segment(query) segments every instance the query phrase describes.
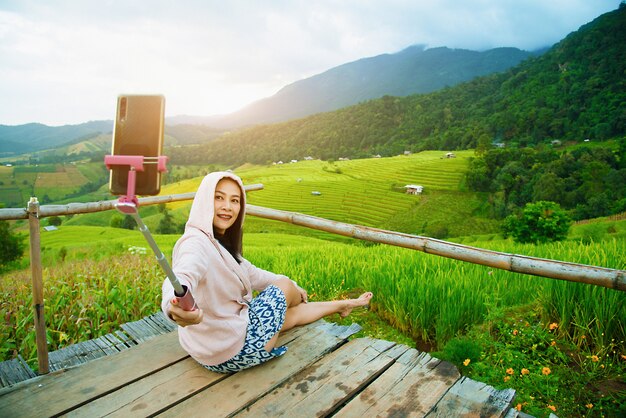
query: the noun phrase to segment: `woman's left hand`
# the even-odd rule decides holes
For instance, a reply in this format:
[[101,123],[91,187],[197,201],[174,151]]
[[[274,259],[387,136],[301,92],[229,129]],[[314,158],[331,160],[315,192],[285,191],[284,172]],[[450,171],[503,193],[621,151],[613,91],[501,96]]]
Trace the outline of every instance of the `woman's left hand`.
[[297,289],[301,296],[301,299],[303,303],[307,303],[308,302],[308,298],[307,291],[299,286],[296,285]]

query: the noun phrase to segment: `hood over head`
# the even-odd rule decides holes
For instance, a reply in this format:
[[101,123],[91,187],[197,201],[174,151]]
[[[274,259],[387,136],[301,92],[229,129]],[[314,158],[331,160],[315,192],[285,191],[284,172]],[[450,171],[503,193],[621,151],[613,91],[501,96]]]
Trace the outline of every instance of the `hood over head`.
[[227,178],[234,180],[238,185],[241,190],[241,207],[238,218],[232,226],[228,229],[227,234],[241,242],[242,228],[245,212],[245,205],[246,201],[245,192],[242,180],[237,176],[230,172],[212,172],[204,177],[195,195],[185,229],[185,234],[190,233],[192,229],[197,229],[203,232],[210,237],[214,239],[213,221],[215,210],[214,203],[216,187],[220,180]]

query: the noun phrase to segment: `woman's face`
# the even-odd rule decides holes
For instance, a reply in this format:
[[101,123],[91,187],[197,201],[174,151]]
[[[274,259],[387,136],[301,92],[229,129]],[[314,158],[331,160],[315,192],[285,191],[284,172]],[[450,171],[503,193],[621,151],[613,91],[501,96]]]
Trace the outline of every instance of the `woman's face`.
[[238,217],[241,207],[241,191],[237,183],[233,179],[225,178],[218,182],[215,193],[214,202],[214,206],[215,210],[213,222],[214,229],[222,236],[228,228],[233,225]]

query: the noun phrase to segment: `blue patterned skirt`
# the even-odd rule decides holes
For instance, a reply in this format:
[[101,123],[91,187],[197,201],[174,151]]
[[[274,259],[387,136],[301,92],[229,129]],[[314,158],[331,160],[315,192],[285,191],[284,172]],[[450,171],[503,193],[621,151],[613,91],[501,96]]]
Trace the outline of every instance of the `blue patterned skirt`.
[[265,349],[265,344],[281,329],[284,322],[287,308],[285,297],[281,289],[271,284],[249,303],[249,320],[246,337],[242,350],[232,358],[220,364],[212,366],[203,365],[209,370],[220,373],[232,373],[252,367],[284,354],[287,350],[286,346],[275,347],[269,353]]

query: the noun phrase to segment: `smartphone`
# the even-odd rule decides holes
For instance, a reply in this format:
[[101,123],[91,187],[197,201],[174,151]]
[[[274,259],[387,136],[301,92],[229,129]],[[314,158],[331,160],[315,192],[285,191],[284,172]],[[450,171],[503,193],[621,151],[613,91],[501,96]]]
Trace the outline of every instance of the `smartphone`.
[[[164,128],[164,118],[165,98],[161,95],[119,95],[117,102],[117,109],[113,133],[112,155],[141,155],[145,157],[143,171],[137,171],[135,194],[140,195],[155,195],[160,192],[161,174],[157,168],[157,157],[161,156],[163,146]],[[110,171],[109,191],[115,195],[124,195],[127,191],[128,176],[129,166],[114,166]]]

